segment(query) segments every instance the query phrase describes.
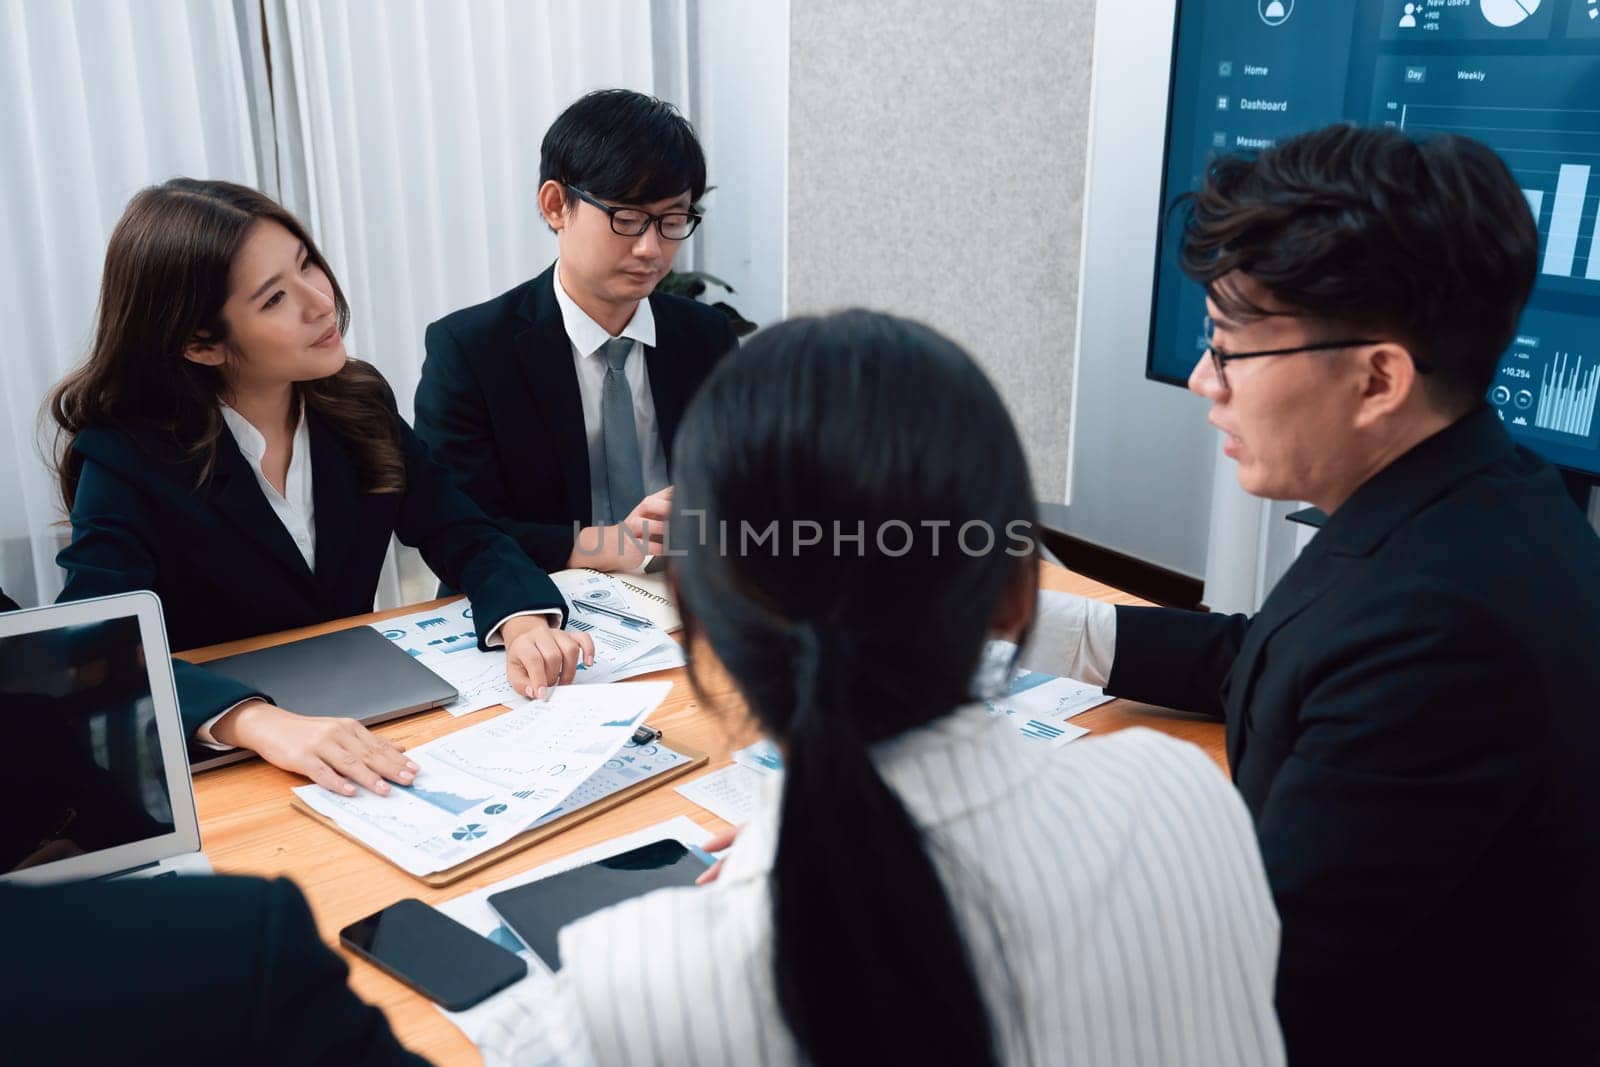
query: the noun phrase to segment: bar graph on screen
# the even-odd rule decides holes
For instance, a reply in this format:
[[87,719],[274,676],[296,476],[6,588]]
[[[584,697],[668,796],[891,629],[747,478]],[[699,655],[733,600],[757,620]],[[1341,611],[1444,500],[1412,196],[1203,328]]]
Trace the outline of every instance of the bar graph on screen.
[[1534,427],[1587,438],[1593,429],[1597,400],[1600,396],[1600,364],[1592,361],[1586,369],[1583,356],[1573,357],[1567,353],[1558,353],[1555,359],[1545,367],[1541,379],[1541,389],[1533,421]]
[[1453,132],[1476,138],[1493,147],[1511,168],[1521,187],[1540,234],[1539,284],[1541,288],[1595,294],[1600,284],[1600,109],[1523,107],[1408,103],[1400,107],[1399,127],[1418,133]]
[[[1590,236],[1585,275],[1586,280],[1600,280],[1600,228],[1592,224],[1593,214],[1586,213],[1591,172],[1589,164],[1560,164],[1549,224],[1544,229],[1545,250],[1541,265],[1541,273],[1559,277],[1573,277],[1580,236],[1588,215]],[[1523,190],[1532,203],[1535,192],[1542,201],[1543,190]]]

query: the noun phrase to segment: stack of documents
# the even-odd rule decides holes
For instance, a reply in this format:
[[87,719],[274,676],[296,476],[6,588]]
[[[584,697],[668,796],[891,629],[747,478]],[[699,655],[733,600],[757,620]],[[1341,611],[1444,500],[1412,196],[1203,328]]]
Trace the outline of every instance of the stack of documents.
[[556,689],[548,701],[532,703],[407,751],[421,770],[411,787],[394,786],[387,797],[367,792],[345,797],[312,784],[294,790],[305,804],[407,872],[420,877],[447,870],[503,844],[544,820],[619,753],[634,731],[668,694],[670,681]]
[[585,632],[595,641],[596,663],[577,677],[579,682],[608,682],[683,665],[685,661],[679,646],[636,605],[624,587],[610,576],[596,572],[568,571],[555,576],[557,583],[569,605],[568,631]]
[[[507,679],[506,655],[503,650],[479,651],[471,604],[464,599],[435,610],[418,612],[372,624],[375,629],[459,690],[458,699],[445,709],[459,717],[492,706],[521,707],[530,700],[515,690]],[[599,598],[606,576],[588,572],[597,582],[563,582],[563,592],[570,604],[568,630],[587,633],[596,645],[595,665],[580,670],[575,680],[579,685],[613,682],[684,665],[682,651],[665,631],[632,612],[630,603],[621,591]]]

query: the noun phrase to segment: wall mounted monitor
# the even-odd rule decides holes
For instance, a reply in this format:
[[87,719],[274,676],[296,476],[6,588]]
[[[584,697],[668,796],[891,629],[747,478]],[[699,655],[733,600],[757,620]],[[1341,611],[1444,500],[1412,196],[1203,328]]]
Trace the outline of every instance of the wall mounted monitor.
[[[1487,396],[1516,440],[1569,470],[1600,478],[1600,184],[1600,0],[1180,0],[1176,9],[1161,201],[1163,212],[1198,180],[1213,153],[1260,150],[1283,138],[1338,121],[1393,126],[1422,134],[1445,130],[1475,137],[1497,150],[1520,182],[1541,234],[1537,286]],[[1146,376],[1182,385],[1203,349],[1204,293],[1177,268],[1175,223],[1160,230]]]

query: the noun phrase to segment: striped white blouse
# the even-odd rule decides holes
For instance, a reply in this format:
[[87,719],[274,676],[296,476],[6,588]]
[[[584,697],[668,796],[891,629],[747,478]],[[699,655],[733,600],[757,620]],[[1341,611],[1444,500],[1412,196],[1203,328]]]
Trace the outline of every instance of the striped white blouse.
[[[1279,927],[1247,811],[1229,783],[1198,748],[1140,728],[1055,749],[1033,742],[974,704],[877,747],[874,762],[937,848],[936,860],[969,944],[1005,1063],[1125,1065],[1179,1064],[1230,1067],[1284,1063],[1284,1051],[1272,1005]],[[774,787],[728,854],[720,879],[710,887],[661,891],[597,913],[561,933],[562,968],[552,996],[508,1005],[481,1048],[488,1064],[792,1064],[801,1061],[780,1014],[774,993],[769,880],[775,849],[779,791]],[[1045,670],[1050,664],[1034,650],[1029,664]]]

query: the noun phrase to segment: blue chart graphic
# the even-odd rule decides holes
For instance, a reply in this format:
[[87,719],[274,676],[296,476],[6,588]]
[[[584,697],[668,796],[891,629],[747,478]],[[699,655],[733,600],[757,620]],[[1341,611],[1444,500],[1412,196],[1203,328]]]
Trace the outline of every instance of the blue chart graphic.
[[462,841],[480,839],[486,835],[487,831],[481,824],[471,823],[458,828],[451,834],[455,840]]
[[1024,736],[1041,740],[1056,740],[1064,734],[1064,730],[1056,726],[1037,720],[1029,720],[1020,731]]
[[736,758],[741,762],[752,762],[769,771],[780,772],[784,769],[782,754],[774,744],[764,739],[735,754]]
[[489,815],[497,815],[503,813],[507,810],[507,804],[499,803],[489,805],[483,809],[484,814]]
[[1587,438],[1593,427],[1597,399],[1600,395],[1600,364],[1593,364],[1585,371],[1583,356],[1573,360],[1565,353],[1560,353],[1553,362],[1544,368],[1538,405],[1534,417],[1534,425],[1540,428]]
[[419,629],[429,629],[441,626],[448,625],[448,620],[443,617],[435,617],[433,618],[418,621],[417,625]]
[[490,799],[489,797],[467,798],[445,791],[435,791],[414,785],[396,787],[410,793],[418,799],[452,814],[463,814]]
[[525,949],[520,940],[503,924],[496,927],[488,936],[488,940],[512,952],[521,952]]
[[1054,676],[1041,672],[1020,670],[1011,681],[1007,690],[1007,695],[1014,696],[1047,683],[1054,680]]
[[464,651],[476,651],[477,647],[475,635],[469,634],[452,634],[432,639],[428,642],[429,646],[437,647],[447,653],[454,653]]
[[631,717],[619,720],[606,722],[602,724],[603,727],[618,728],[627,727],[633,724]]

